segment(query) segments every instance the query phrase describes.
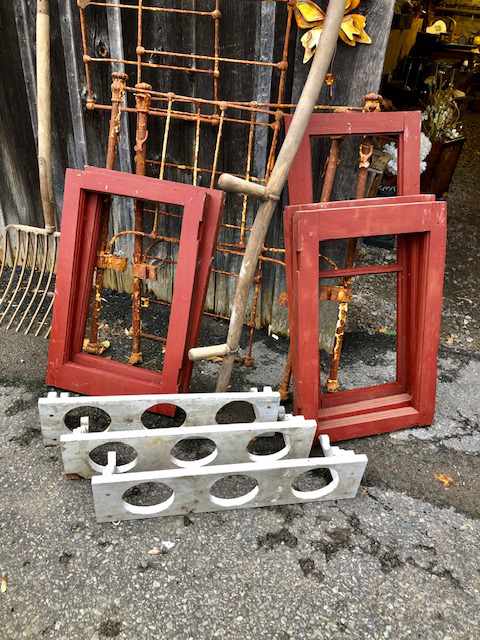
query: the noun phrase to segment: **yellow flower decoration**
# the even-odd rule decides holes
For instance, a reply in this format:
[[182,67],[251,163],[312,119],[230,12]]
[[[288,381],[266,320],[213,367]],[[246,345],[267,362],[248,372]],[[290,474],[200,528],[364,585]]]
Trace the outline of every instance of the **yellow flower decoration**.
[[[299,28],[309,30],[302,36],[301,41],[305,49],[304,63],[308,62],[313,56],[316,48],[320,40],[326,13],[312,0],[296,0],[294,7],[294,12],[297,24]],[[357,42],[365,44],[371,44],[372,40],[365,30],[366,22],[366,17],[360,14],[350,13],[360,5],[361,0],[345,0],[345,14],[343,18],[339,35],[343,42],[350,46],[356,46]]]

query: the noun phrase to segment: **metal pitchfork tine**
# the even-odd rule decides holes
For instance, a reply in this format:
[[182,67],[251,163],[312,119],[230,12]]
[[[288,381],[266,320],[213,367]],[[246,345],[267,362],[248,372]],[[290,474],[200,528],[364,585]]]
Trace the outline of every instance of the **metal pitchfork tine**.
[[48,338],[50,328],[49,317],[53,304],[55,280],[55,265],[57,252],[59,233],[40,228],[14,224],[5,227],[1,244],[0,265],[0,282],[4,281],[3,291],[0,291],[0,324],[8,330],[14,329],[16,333],[23,332],[25,336],[33,330],[36,336],[41,334],[44,327],[47,327],[43,337]]
[[37,76],[38,163],[40,187],[44,224],[44,229],[20,224],[10,224],[3,229],[0,253],[0,325],[5,324],[7,330],[14,328],[17,333],[25,327],[24,335],[34,330],[36,337],[46,328],[43,335],[46,339],[50,332],[50,316],[54,299],[55,271],[59,234],[56,230],[52,183],[51,122],[50,33],[49,0],[37,0],[36,44]]

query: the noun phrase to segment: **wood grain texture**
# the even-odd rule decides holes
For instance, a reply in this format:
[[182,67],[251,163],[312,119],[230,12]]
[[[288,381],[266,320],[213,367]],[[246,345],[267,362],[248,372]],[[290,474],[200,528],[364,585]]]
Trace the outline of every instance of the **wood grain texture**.
[[[0,49],[0,72],[2,79],[2,88],[0,96],[0,208],[4,224],[15,223],[38,225],[42,226],[42,221],[34,131],[36,131],[36,102],[34,62],[27,22],[26,5],[20,1],[16,6],[17,11],[14,15],[12,4],[0,4],[0,27],[3,43]],[[9,43],[10,49],[3,45]]]

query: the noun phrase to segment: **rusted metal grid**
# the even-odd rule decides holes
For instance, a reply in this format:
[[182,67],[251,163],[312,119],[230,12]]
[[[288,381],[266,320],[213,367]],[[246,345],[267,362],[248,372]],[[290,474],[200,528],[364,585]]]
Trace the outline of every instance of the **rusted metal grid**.
[[[293,21],[293,5],[287,0],[242,0],[250,5],[265,3],[285,6],[283,40],[276,49],[281,51],[279,60],[238,59],[221,55],[222,3],[218,0],[192,0],[191,8],[185,8],[186,2],[179,2],[177,7],[152,6],[141,0],[126,2],[90,2],[79,0],[83,53],[86,83],[86,105],[89,110],[110,111],[111,105],[96,100],[95,77],[104,64],[130,72],[134,69],[135,86],[126,86],[126,104],[120,108],[130,114],[136,114],[134,94],[148,94],[152,103],[148,110],[149,128],[146,163],[148,175],[204,186],[215,187],[220,173],[227,172],[263,185],[273,168],[282,130],[284,115],[294,109],[296,105],[286,102],[286,86]],[[229,193],[226,204],[226,215],[222,224],[212,271],[217,285],[220,278],[232,283],[222,285],[226,300],[224,312],[213,311],[212,292],[207,300],[208,315],[223,319],[229,318],[228,291],[237,278],[251,223],[255,214],[255,204],[247,197]],[[211,22],[212,34],[210,54],[167,50],[160,51],[146,42],[145,16],[151,13]],[[127,52],[121,57],[92,55],[89,11],[115,11],[122,22],[123,12],[130,19],[136,14],[135,55],[130,57]],[[251,73],[253,68],[267,70],[266,81],[276,89],[276,102],[255,102],[250,95],[224,101],[223,82],[226,67],[237,69],[239,73]],[[266,263],[285,267],[283,241],[276,246],[265,246],[259,262],[248,320],[248,347],[243,362],[247,365],[253,364],[252,352],[262,285],[262,271]],[[201,97],[157,90],[165,81],[164,73],[170,73],[171,88],[181,85],[185,76],[201,77],[196,86]],[[143,295],[142,306],[159,302],[158,295]],[[176,214],[166,211],[156,211],[154,228],[161,217],[170,218]],[[349,107],[319,106],[318,110],[346,111]],[[178,137],[184,141],[183,158],[178,156]],[[177,243],[178,239],[156,233],[165,242]],[[148,261],[148,256],[144,255],[141,262]],[[237,153],[231,148],[237,144]]]
[[[261,2],[287,6],[284,35],[280,60],[276,61],[234,58],[221,55],[221,32],[223,15],[222,11],[225,0],[189,0],[191,1],[149,0],[148,5],[144,0],[104,1],[78,0],[87,90],[87,105],[91,108],[97,108],[93,87],[93,67],[97,64],[122,64],[128,74],[131,66],[136,68],[136,84],[149,80],[145,76],[145,69],[167,70],[184,74],[203,75],[211,78],[210,88],[203,87],[203,97],[218,101],[227,96],[221,94],[221,80],[223,65],[242,67],[251,66],[269,68],[280,72],[278,95],[278,104],[283,101],[289,52],[289,40],[293,22],[293,3],[289,0],[243,0],[244,4],[252,6]],[[135,57],[110,57],[107,50],[97,50],[97,55],[93,55],[89,45],[91,41],[88,22],[88,12],[97,9],[119,13],[128,13],[127,19],[131,21],[136,16],[136,35]],[[210,29],[207,39],[209,51],[202,53],[173,50],[160,49],[153,46],[148,47],[145,24],[149,17],[161,14],[172,17],[171,27],[198,25],[202,30]],[[169,58],[176,60],[175,65],[157,61]],[[226,2],[237,2],[240,0],[226,0]],[[160,6],[171,3],[175,6]],[[175,43],[180,46],[180,37]]]

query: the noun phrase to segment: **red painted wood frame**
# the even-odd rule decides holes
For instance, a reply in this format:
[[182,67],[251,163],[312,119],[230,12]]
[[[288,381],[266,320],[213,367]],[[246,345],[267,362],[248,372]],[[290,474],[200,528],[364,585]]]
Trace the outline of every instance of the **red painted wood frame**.
[[[420,191],[420,154],[421,112],[346,112],[342,113],[316,114],[312,115],[289,174],[288,183],[290,205],[313,202],[313,183],[311,139],[317,137],[360,135],[398,135],[398,154],[397,161],[398,171],[397,192],[398,196],[416,196]],[[287,269],[286,276],[289,299],[289,319],[290,327],[294,326],[295,290],[289,278],[289,269]],[[284,227],[286,252],[292,231]],[[292,116],[286,114],[285,119],[286,131],[289,128]],[[295,359],[294,345],[291,345],[292,359]],[[288,226],[288,215],[284,222]],[[356,199],[356,203],[362,202]],[[322,203],[317,207],[323,207]]]
[[[432,201],[431,196],[419,197],[415,203],[403,198],[389,198],[382,202],[371,200],[364,207],[357,201],[310,206],[306,212],[301,206],[287,208],[286,218],[290,217],[293,243],[289,250],[287,264],[293,286],[297,289],[295,319],[290,331],[294,354],[293,367],[295,391],[295,412],[317,420],[319,433],[326,433],[335,441],[387,432],[432,422],[435,408],[436,362],[439,340],[446,241],[446,204]],[[364,275],[382,273],[397,273],[397,376],[395,382],[330,394],[322,393],[320,385],[318,286],[320,278],[334,278],[346,275]],[[326,271],[319,271],[319,242],[355,237],[374,236],[383,234],[397,235],[397,264],[381,265]]]
[[[313,203],[313,184],[311,138],[328,136],[367,135],[398,135],[398,172],[397,191],[398,195],[414,195],[420,193],[420,150],[421,112],[352,112],[321,114],[313,114],[289,173],[288,186],[290,204]],[[287,131],[293,116],[285,115],[285,126]]]
[[[191,189],[196,188],[202,192],[206,193],[206,204],[200,230],[200,249],[198,254],[195,284],[195,293],[190,314],[189,333],[187,341],[187,347],[181,371],[180,382],[180,392],[189,392],[193,363],[188,357],[188,350],[196,346],[201,325],[216,244],[226,196],[224,192],[216,189],[186,186]],[[98,174],[103,171],[107,176],[111,172],[107,169],[86,166],[84,170]]]
[[[56,298],[54,307],[46,384],[89,395],[101,395],[147,393],[173,393],[188,385],[190,368],[185,369],[188,349],[194,345],[199,329],[212,257],[223,204],[223,195],[218,191],[102,169],[89,168],[85,171],[67,170],[66,176],[59,257],[57,265]],[[113,361],[103,357],[82,353],[82,347],[96,256],[100,222],[104,197],[113,195],[136,198],[155,202],[183,206],[182,223],[171,309],[162,372],[157,372]]]
[[[394,199],[390,198],[363,199],[348,201],[341,201],[290,206],[284,210],[284,236],[286,252],[286,278],[289,301],[288,312],[290,336],[294,335],[297,327],[297,312],[298,308],[297,299],[298,292],[296,284],[292,280],[292,275],[298,270],[297,259],[298,255],[294,248],[293,232],[295,219],[299,212],[312,212],[317,215],[325,210],[341,209],[347,206],[358,207],[367,207],[375,205],[398,203],[421,202],[431,202],[435,200],[434,195],[421,195],[413,196],[398,196]],[[295,348],[295,341],[291,339],[292,371],[298,370],[299,365]],[[400,238],[399,243],[400,249],[402,240]],[[320,277],[324,274],[321,270]]]

